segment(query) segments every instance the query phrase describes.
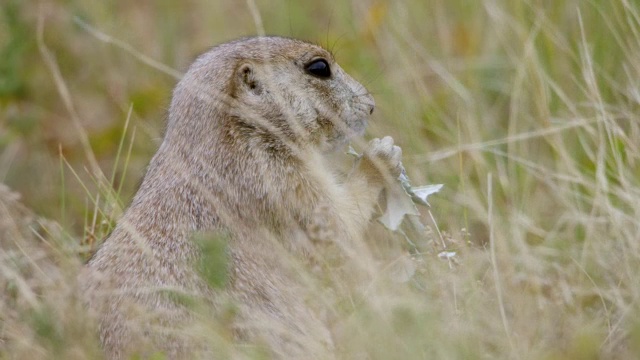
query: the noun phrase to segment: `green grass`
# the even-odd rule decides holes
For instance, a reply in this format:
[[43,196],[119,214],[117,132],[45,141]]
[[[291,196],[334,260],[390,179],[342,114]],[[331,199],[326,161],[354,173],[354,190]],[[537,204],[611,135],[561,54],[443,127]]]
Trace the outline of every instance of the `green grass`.
[[[640,243],[638,239],[640,220],[640,6],[634,1],[416,1],[331,2],[256,1],[265,33],[297,37],[318,42],[333,51],[343,68],[373,92],[377,106],[367,137],[391,135],[403,149],[405,166],[415,184],[444,183],[446,188],[429,199],[446,247],[457,252],[452,264],[437,257],[443,246],[427,213],[422,217],[434,234],[420,243],[414,261],[419,269],[408,287],[389,286],[381,299],[355,308],[344,304],[349,317],[342,354],[347,359],[367,349],[373,358],[459,359],[474,358],[539,359],[635,358],[640,349]],[[72,294],[72,282],[83,259],[98,245],[131,198],[160,140],[174,78],[171,71],[184,71],[193,58],[211,45],[259,31],[247,3],[231,1],[149,2],[34,2],[9,0],[0,8],[0,180],[21,194],[25,205],[61,226],[14,211],[0,227],[0,358],[96,358],[92,326]],[[39,227],[43,240],[29,231],[21,233],[6,230],[6,222]],[[110,36],[107,43],[82,24]],[[39,18],[43,20],[42,42],[37,39]]]

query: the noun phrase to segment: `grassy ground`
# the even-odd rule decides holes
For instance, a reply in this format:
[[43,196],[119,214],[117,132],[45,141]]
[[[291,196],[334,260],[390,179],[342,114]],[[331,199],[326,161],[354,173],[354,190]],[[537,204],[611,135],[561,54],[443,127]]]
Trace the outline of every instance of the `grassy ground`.
[[[606,1],[561,0],[557,1],[389,1],[313,2],[275,1],[99,2],[5,0],[0,7],[0,180],[22,195],[22,202],[42,219],[3,197],[0,260],[0,358],[96,358],[95,340],[80,306],[71,297],[73,278],[85,256],[99,243],[131,197],[159,141],[176,72],[184,71],[194,57],[211,45],[242,36],[264,32],[307,39],[331,48],[343,68],[371,90],[378,106],[367,137],[390,135],[403,147],[406,167],[415,184],[445,183],[444,191],[430,199],[437,228],[425,212],[435,242],[422,241],[413,260],[419,268],[402,299],[391,301],[382,309],[356,309],[345,358],[366,348],[373,358],[633,359],[640,350],[640,158],[640,6],[630,0]],[[442,244],[456,254],[451,262],[438,258]],[[35,226],[37,232],[6,230]]]

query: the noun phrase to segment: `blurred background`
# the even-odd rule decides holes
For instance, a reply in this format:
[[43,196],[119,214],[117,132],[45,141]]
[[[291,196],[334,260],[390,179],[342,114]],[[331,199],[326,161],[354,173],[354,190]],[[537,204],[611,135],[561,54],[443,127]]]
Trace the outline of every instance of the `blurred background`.
[[439,347],[439,358],[632,358],[639,348],[640,248],[639,126],[640,82],[640,6],[636,1],[528,0],[463,0],[241,1],[46,1],[3,0],[0,6],[0,180],[22,195],[23,202],[37,214],[56,221],[79,243],[93,245],[101,240],[136,190],[146,166],[161,140],[172,88],[195,57],[217,43],[262,32],[305,39],[329,48],[343,68],[372,92],[378,105],[367,138],[391,135],[403,149],[404,163],[414,184],[443,183],[445,189],[430,198],[432,214],[459,262],[454,270],[434,256],[425,259],[424,274],[429,288],[421,293],[430,308],[417,307],[406,322],[407,353],[421,359],[425,348]]

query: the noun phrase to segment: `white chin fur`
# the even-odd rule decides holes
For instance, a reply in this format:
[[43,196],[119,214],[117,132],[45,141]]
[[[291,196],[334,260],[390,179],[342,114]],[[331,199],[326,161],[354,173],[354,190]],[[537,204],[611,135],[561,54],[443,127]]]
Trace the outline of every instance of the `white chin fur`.
[[361,118],[363,119],[357,119],[354,123],[350,128],[350,129],[353,133],[349,135],[354,136],[360,136],[364,135],[368,122],[366,118]]
[[330,139],[326,139],[321,149],[325,152],[331,152],[339,150],[344,148],[350,143],[352,139],[356,137],[360,137],[364,135],[368,122],[366,118],[356,120],[351,123],[347,134],[341,134]]

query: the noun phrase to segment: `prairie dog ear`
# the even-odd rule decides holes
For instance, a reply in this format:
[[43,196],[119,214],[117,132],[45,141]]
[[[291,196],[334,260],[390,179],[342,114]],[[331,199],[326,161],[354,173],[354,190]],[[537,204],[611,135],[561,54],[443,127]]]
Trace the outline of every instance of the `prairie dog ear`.
[[244,62],[238,65],[235,70],[232,83],[233,89],[232,93],[237,96],[242,92],[250,92],[256,95],[261,95],[263,87],[261,81],[258,77],[257,68],[254,63]]

